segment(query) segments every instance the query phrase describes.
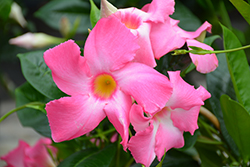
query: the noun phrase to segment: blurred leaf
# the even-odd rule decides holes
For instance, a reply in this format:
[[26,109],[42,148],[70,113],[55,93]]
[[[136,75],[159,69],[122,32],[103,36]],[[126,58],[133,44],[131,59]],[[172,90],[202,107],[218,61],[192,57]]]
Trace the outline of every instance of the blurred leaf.
[[37,90],[44,95],[52,99],[57,99],[65,95],[62,91],[58,89],[52,78],[50,69],[47,66],[44,61],[43,56],[44,51],[33,51],[35,52],[30,52],[22,54],[18,54],[19,60],[20,58],[22,72],[27,81]]
[[96,149],[88,149],[77,152],[73,154],[67,158],[58,165],[58,167],[109,167],[110,164],[116,152],[116,148],[115,145],[110,145],[97,152],[96,153]]
[[242,157],[243,157],[244,162],[247,163],[250,159],[250,144],[249,140],[250,134],[249,128],[250,130],[250,116],[249,114],[243,106],[239,103],[231,99],[230,98],[230,97],[226,95],[222,95],[220,100],[222,108],[223,114],[223,115],[227,129],[229,133],[232,137],[237,145]]
[[178,25],[183,29],[187,31],[194,31],[201,25],[201,21],[184,5],[179,1],[175,1],[175,11],[173,15],[171,15],[172,18],[178,20],[180,20],[180,23]]
[[183,136],[184,134],[185,145],[181,148],[177,150],[183,151],[193,147],[196,142],[199,132],[196,130],[194,134],[195,135],[192,135],[188,132],[184,132]]
[[[234,87],[235,92],[239,103],[243,105],[250,114],[250,83],[250,74],[249,67],[245,53],[243,50],[242,50],[234,52],[228,53],[226,53],[228,67],[230,74]],[[221,25],[223,30],[224,48],[226,49],[230,49],[237,48],[242,46],[236,36],[228,29],[225,26]]]
[[92,27],[93,28],[96,24],[97,22],[100,18],[100,11],[97,7],[93,1],[94,0],[90,0],[91,8],[90,15],[90,19]]
[[213,112],[219,121],[222,135],[223,135],[224,139],[230,148],[233,150],[234,154],[239,155],[237,147],[235,143],[229,134],[225,125],[221,108],[220,103],[220,99],[221,95],[226,94],[230,96],[231,98],[236,99],[235,94],[230,76],[227,65],[227,61],[225,55],[226,54],[217,54],[219,65],[216,70],[212,72],[207,74],[207,88],[211,95],[211,97],[209,100]]
[[222,38],[218,35],[212,35],[212,36],[205,38],[204,43],[210,46],[211,46],[213,42],[217,39]]
[[57,29],[58,31],[60,28],[60,22],[62,18],[63,17],[67,17],[72,25],[73,25],[75,21],[79,16],[81,21],[77,32],[80,33],[86,33],[89,27],[90,28],[91,28],[90,19],[89,21],[90,6],[88,2],[89,1],[75,0],[55,0],[51,1],[41,8],[35,13],[35,16],[41,19],[47,24],[53,28]]
[[[17,111],[17,114],[19,119],[21,123],[24,127],[30,127],[42,135],[48,137],[52,136],[51,135],[49,124],[47,119],[46,114],[38,110],[30,108],[27,108]],[[26,82],[26,83],[21,86],[15,90],[16,102],[16,106],[18,107],[26,104],[32,102],[37,102],[37,101],[46,103],[50,100],[44,96],[34,89],[30,84]]]
[[230,0],[230,1],[237,9],[245,19],[248,23],[250,26],[250,5],[246,2],[243,0]]
[[12,0],[0,0],[0,18],[4,20],[7,20],[9,18],[9,14],[11,10]]

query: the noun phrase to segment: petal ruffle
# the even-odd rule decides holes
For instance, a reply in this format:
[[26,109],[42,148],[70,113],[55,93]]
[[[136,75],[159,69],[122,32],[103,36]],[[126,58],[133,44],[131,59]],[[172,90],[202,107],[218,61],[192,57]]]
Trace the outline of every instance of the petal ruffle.
[[58,100],[50,101],[52,102],[47,103],[46,107],[47,115],[49,122],[52,134],[52,139],[56,142],[60,142],[66,140],[70,140],[85,134],[93,130],[106,116],[103,110],[106,101],[101,101],[92,97],[87,96],[89,95],[77,95],[70,97],[64,97]]
[[156,118],[161,121],[155,121],[154,123],[156,127],[158,123],[158,125],[157,132],[155,138],[156,142],[155,143],[155,152],[159,161],[160,161],[162,157],[169,149],[174,148],[180,148],[184,146],[184,144],[183,131],[181,131],[176,127],[174,126],[172,121],[170,118],[170,116],[171,112],[167,110],[163,109],[161,112],[159,117]]
[[166,76],[165,76],[148,66],[140,63],[130,63],[120,70],[115,72],[114,74],[119,86],[120,86],[122,91],[132,96],[137,102],[140,105],[147,111],[156,111],[161,108],[165,106],[166,103],[170,97],[172,93],[172,85]]
[[98,21],[96,25],[90,33],[86,41],[84,49],[84,57],[86,58],[91,70],[92,75],[102,72],[113,71],[118,69],[122,67],[127,63],[133,59],[136,53],[139,48],[136,37],[130,32],[131,31],[115,17],[109,17],[107,18],[103,18]]
[[[202,73],[208,73],[214,71],[218,66],[218,60],[215,54],[211,54],[199,55],[190,53],[190,57],[192,61],[195,65],[196,66],[196,70]],[[186,41],[188,46],[194,46],[199,47],[206,50],[213,50],[213,48],[208,45],[205,44],[195,40],[188,40]]]
[[145,130],[148,126],[149,128],[150,119],[152,118],[148,117],[145,117],[144,114],[143,108],[141,106],[134,104],[133,104],[130,111],[130,121],[134,128],[136,132],[139,131]]
[[125,151],[127,147],[128,137],[129,139],[129,134],[128,130],[130,122],[129,121],[129,111],[131,107],[132,103],[132,101],[131,97],[125,94],[119,90],[117,90],[117,92],[112,96],[112,100],[111,98],[108,103],[104,108],[104,110],[109,120],[113,125],[121,136],[123,140],[122,140],[121,144],[123,145],[124,149]]
[[131,137],[131,138],[128,144],[128,149],[130,150],[132,155],[137,163],[141,163],[142,164],[146,166],[144,167],[149,167],[151,163],[152,163],[156,156],[154,149],[155,143],[155,136],[156,132],[153,125],[151,124],[148,128],[143,131],[140,131],[135,134],[135,136]]
[[73,40],[69,40],[51,49],[47,50],[44,54],[44,58],[45,62],[52,72],[52,76],[54,81],[59,88],[60,89],[64,92],[69,95],[75,95],[79,94],[80,91],[82,93],[86,92],[87,86],[87,77],[89,70],[87,66],[86,67],[86,62],[84,58],[80,55],[80,50],[79,45],[75,44]]
[[168,72],[170,79],[171,84],[172,82],[173,87],[173,91],[172,95],[169,100],[166,104],[166,106],[170,107],[171,109],[180,108],[187,110],[193,107],[194,106],[201,105],[205,104],[204,103],[200,97],[200,93],[196,91],[196,89],[192,86],[187,83],[182,79],[180,75],[180,71],[170,71]]

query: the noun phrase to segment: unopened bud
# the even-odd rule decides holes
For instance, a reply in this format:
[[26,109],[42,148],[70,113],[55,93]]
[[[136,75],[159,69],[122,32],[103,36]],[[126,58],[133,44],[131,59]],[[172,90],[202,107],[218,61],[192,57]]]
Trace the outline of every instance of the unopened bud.
[[13,19],[23,27],[24,27],[26,26],[27,22],[24,17],[22,13],[22,9],[21,8],[17,3],[13,2],[11,6],[11,10],[9,16],[9,17]]
[[106,0],[101,0],[101,15],[100,13],[101,18],[104,18],[109,16],[117,11],[117,8],[110,3]]

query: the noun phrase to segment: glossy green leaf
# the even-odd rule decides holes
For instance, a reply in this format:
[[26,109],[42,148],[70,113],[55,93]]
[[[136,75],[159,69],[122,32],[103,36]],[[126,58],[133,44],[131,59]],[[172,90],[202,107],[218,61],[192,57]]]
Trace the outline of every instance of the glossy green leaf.
[[206,38],[205,39],[203,42],[204,43],[210,46],[211,46],[213,42],[217,39],[218,39],[222,38],[218,35],[213,35],[211,36],[210,36]]
[[246,2],[243,0],[230,0],[230,1],[237,9],[245,19],[248,23],[250,26],[250,5]]
[[94,0],[90,0],[91,7],[90,14],[90,19],[92,27],[93,28],[95,26],[97,22],[100,18],[100,11],[97,7],[93,1]]
[[41,19],[47,24],[53,28],[57,29],[58,31],[60,28],[60,22],[62,18],[63,17],[64,17],[68,18],[71,24],[72,25],[73,25],[75,21],[79,16],[81,21],[77,32],[84,33],[82,32],[86,33],[91,26],[89,18],[90,8],[89,2],[88,1],[76,0],[53,0],[48,3],[38,10],[35,14],[35,16]]
[[237,145],[243,159],[245,163],[249,161],[250,159],[250,144],[249,140],[250,136],[250,115],[243,106],[239,103],[231,99],[230,97],[226,95],[222,95],[220,100],[223,113],[224,121],[225,119],[225,124],[229,133],[232,137]]
[[60,163],[58,167],[109,167],[110,164],[116,152],[116,148],[114,145],[110,145],[97,152],[96,153],[96,149],[88,149],[81,151],[75,153],[70,156]]
[[[226,53],[228,67],[230,74],[234,87],[235,92],[239,103],[243,105],[250,114],[250,72],[248,62],[244,50],[228,53]],[[242,46],[237,38],[229,29],[222,25],[221,25],[223,30],[224,48],[226,49],[230,49],[237,48]]]
[[20,58],[22,72],[27,81],[37,90],[44,95],[52,99],[57,99],[65,95],[62,91],[58,89],[58,88],[55,84],[52,78],[50,69],[47,66],[44,61],[43,56],[44,51],[33,51],[35,52],[30,52],[23,54],[18,54],[19,60]]
[[178,25],[183,29],[187,31],[194,31],[201,25],[201,21],[184,5],[179,1],[175,1],[175,11],[173,15],[171,15],[172,18],[178,20],[180,20],[180,23]]
[[[49,137],[51,136],[51,133],[47,117],[45,113],[39,110],[32,108],[26,108],[21,110],[17,111],[17,114],[19,119],[21,123],[24,127],[30,127],[32,128],[39,133],[44,136]],[[44,102],[45,104],[50,100],[36,90],[28,83],[27,82],[15,90],[16,104],[17,107],[24,105],[31,102]]]
[[11,8],[12,0],[0,0],[0,19],[1,17],[4,21],[5,20],[9,17],[9,12],[10,14]]
[[227,65],[227,61],[225,55],[226,54],[217,54],[219,65],[216,70],[210,73],[208,73],[206,78],[207,82],[207,88],[211,95],[211,98],[209,98],[209,101],[211,105],[212,111],[219,121],[220,125],[221,132],[226,142],[233,151],[234,154],[239,155],[237,147],[235,143],[231,137],[228,133],[224,120],[223,115],[220,104],[220,99],[221,95],[226,94],[230,96],[231,98],[236,99],[235,94],[230,76]]
[[188,132],[184,132],[183,137],[184,135],[185,145],[181,148],[177,150],[183,151],[191,148],[192,148],[196,142],[199,132],[197,131],[195,131],[194,135],[192,135]]

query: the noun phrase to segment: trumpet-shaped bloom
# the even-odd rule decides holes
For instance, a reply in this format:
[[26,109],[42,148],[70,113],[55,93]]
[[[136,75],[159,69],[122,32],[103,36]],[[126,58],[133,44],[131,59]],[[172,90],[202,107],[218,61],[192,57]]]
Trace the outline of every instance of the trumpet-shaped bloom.
[[52,133],[52,137],[55,142],[59,142],[75,138],[85,134],[91,131],[107,116],[109,120],[114,126],[123,139],[121,143],[125,150],[128,138],[129,113],[132,103],[132,98],[148,110],[156,110],[163,107],[170,97],[172,90],[172,86],[168,78],[146,65],[134,62],[130,62],[134,57],[138,48],[137,39],[125,26],[119,22],[115,17],[110,18],[104,18],[99,21],[89,35],[84,48],[84,57],[80,55],[80,48],[71,40],[61,44],[45,52],[44,57],[46,63],[51,70],[54,81],[61,90],[70,96],[49,102],[46,107],[47,114]]
[[48,149],[50,150],[53,155],[54,156],[55,156],[57,151],[56,148],[55,148],[51,146],[52,142],[51,139],[47,138],[42,138],[32,147],[24,141],[20,140],[19,143],[18,147],[11,151],[7,154],[1,157],[1,159],[5,161],[7,163],[7,167],[54,167],[56,166],[51,157],[48,151]]
[[[139,105],[134,104],[131,109],[130,116],[131,122],[136,132],[135,136],[131,137],[131,138],[128,144],[128,147],[137,163],[143,163],[146,167],[149,167],[153,160],[157,156],[159,161],[160,161],[165,152],[172,148],[180,148],[184,146],[183,132],[189,132],[193,135],[194,131],[198,128],[197,122],[200,106],[204,104],[203,101],[210,97],[210,94],[202,86],[197,89],[190,85],[185,82],[180,76],[180,71],[176,72],[169,72],[170,81],[173,85],[173,91],[172,95],[166,104],[162,109],[149,111],[145,110]],[[143,116],[145,111],[148,117]]]
[[[140,10],[136,8],[130,8],[114,10],[115,8],[110,5],[106,0],[102,0],[102,16],[106,17],[112,13],[114,13],[110,16],[115,16],[124,24],[129,28],[134,35],[138,37],[140,48],[135,56],[134,61],[143,63],[148,65],[152,67],[156,66],[155,58],[160,59],[164,55],[169,52],[182,47],[188,40],[193,40],[201,35],[202,32],[206,31],[211,32],[211,24],[206,22],[194,32],[189,32],[185,31],[178,26],[179,21],[173,19],[168,16],[174,13],[174,0],[154,0],[149,4],[146,5]],[[215,61],[206,61],[210,65],[205,65],[207,67],[212,67],[210,68],[206,68],[205,71],[213,71],[215,66],[218,66]],[[199,63],[203,66],[205,62],[204,60],[198,59]],[[200,72],[204,72],[203,68],[197,68]],[[206,44],[198,44],[200,47]],[[212,55],[210,59],[214,59],[214,55]],[[105,7],[107,8],[105,11]]]

